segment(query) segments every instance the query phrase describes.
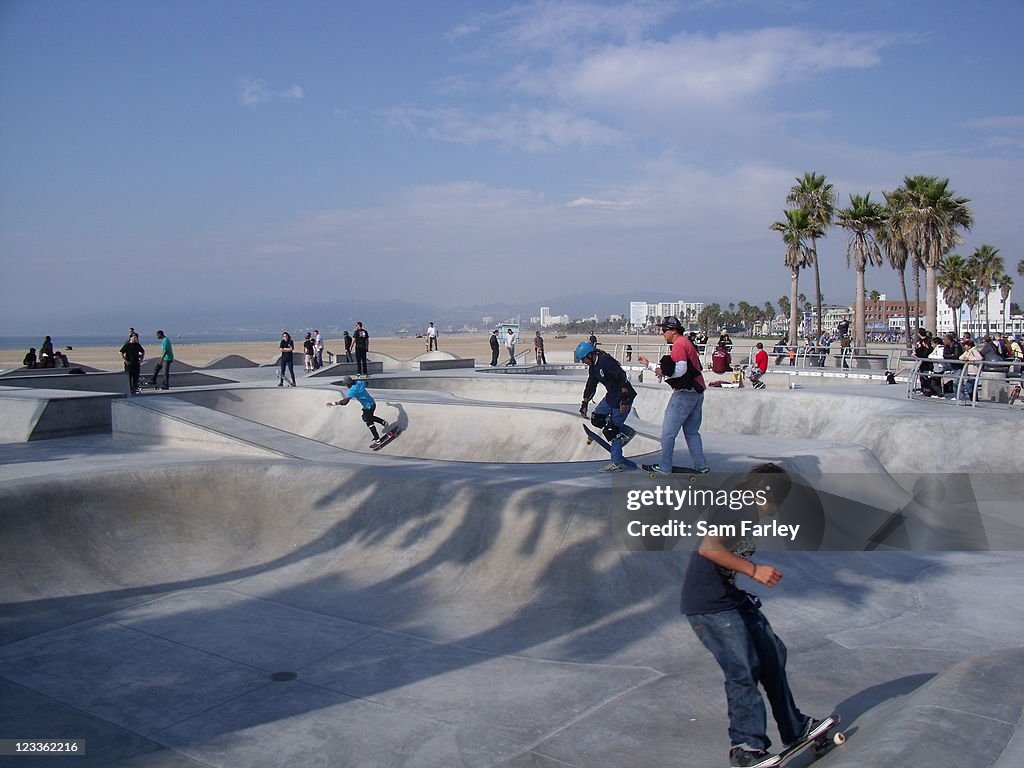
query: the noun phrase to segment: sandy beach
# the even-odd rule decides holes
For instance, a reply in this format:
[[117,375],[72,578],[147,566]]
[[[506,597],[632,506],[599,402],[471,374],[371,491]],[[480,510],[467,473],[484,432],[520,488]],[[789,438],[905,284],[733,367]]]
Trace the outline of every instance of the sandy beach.
[[[191,366],[202,367],[226,355],[240,355],[260,364],[273,362],[279,354],[279,339],[255,342],[197,343],[178,343],[172,338],[175,356],[178,361]],[[439,343],[440,352],[449,352],[461,358],[475,358],[478,364],[486,364],[490,360],[489,334],[473,336],[460,335],[442,336]],[[71,366],[78,364],[107,371],[117,371],[122,369],[118,348],[112,347],[76,347],[67,353]],[[426,339],[411,337],[371,338],[370,351],[389,355],[402,360],[412,359],[426,351]],[[544,336],[547,353],[572,351],[586,336],[570,335],[565,338],[555,338],[554,334]],[[0,369],[19,368],[26,350],[0,350]],[[636,344],[636,336],[599,336],[600,346],[609,349],[617,342]],[[517,345],[517,358],[528,351],[528,361],[533,362],[533,338],[531,334]],[[325,350],[337,354],[344,352],[344,343],[339,339],[325,339]],[[154,354],[160,349],[157,341],[153,339],[143,343],[148,355]],[[656,344],[663,342],[660,336],[641,336],[641,343]],[[297,363],[301,366],[301,339],[296,339]],[[501,360],[507,359],[507,354],[502,346]]]

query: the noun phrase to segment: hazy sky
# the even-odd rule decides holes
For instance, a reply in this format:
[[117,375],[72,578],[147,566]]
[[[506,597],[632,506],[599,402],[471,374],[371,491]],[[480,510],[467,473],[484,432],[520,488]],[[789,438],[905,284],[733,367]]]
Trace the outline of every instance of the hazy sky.
[[[891,191],[907,173],[948,176],[956,193],[971,198],[977,223],[961,253],[987,242],[1000,248],[1010,268],[1024,255],[1024,55],[1024,2],[701,0],[669,2],[493,2],[486,0],[222,2],[215,0],[3,0],[0,4],[0,327],[45,321],[53,311],[165,306],[184,316],[213,302],[317,301],[351,297],[398,298],[441,305],[530,300],[592,291],[718,295],[761,302],[789,292],[781,239],[769,230],[795,177],[808,169],[826,174],[846,204],[850,193]],[[834,229],[821,247],[825,300],[850,302],[855,278],[845,265],[845,233]],[[895,289],[891,270],[869,270],[868,288]]]

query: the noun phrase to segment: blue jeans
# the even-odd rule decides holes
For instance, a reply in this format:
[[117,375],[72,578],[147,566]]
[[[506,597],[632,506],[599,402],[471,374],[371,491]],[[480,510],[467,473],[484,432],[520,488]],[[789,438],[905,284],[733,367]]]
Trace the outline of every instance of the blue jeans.
[[[621,432],[629,413],[628,411],[623,413],[618,406],[609,405],[607,395],[595,408],[593,413],[606,415],[609,422],[615,426]],[[610,449],[611,462],[617,464],[623,464],[623,447],[621,438],[617,437],[610,442]]]
[[704,395],[693,390],[680,390],[674,391],[665,410],[661,438],[661,457],[659,469],[669,473],[674,463],[674,453],[676,438],[681,428],[691,457],[692,466],[696,468],[707,467],[707,461],[703,451],[702,439],[699,431],[702,419],[702,406]]
[[782,740],[788,745],[799,737],[809,719],[797,708],[790,689],[785,669],[787,654],[786,646],[775,634],[767,620],[752,601],[736,609],[717,613],[688,615],[688,619],[698,638],[712,654],[724,673],[729,720],[729,735],[732,746],[745,745],[753,749],[770,750],[771,742],[767,735],[766,709],[758,687],[759,682],[767,697]]

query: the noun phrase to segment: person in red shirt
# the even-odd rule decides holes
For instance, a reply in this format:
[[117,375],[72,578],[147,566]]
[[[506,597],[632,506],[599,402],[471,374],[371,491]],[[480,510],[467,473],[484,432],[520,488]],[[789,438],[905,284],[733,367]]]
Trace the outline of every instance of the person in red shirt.
[[720,340],[716,348],[712,354],[712,369],[714,373],[721,374],[732,371],[731,360],[731,356],[729,352],[725,341]]
[[674,315],[664,318],[661,326],[666,343],[671,345],[670,353],[662,357],[659,365],[655,366],[642,356],[638,357],[639,362],[652,370],[674,390],[665,409],[661,437],[661,463],[652,467],[657,473],[670,474],[673,469],[674,448],[678,432],[682,430],[690,454],[693,470],[698,473],[710,472],[704,452],[700,430],[702,418],[702,407],[706,385],[701,372],[701,363],[695,347],[683,333],[680,321]]
[[768,365],[768,354],[764,348],[762,343],[758,342],[756,346],[757,351],[754,357],[754,365],[748,372],[748,377],[751,381],[752,386],[756,389],[764,389],[765,385],[761,378],[767,371]]

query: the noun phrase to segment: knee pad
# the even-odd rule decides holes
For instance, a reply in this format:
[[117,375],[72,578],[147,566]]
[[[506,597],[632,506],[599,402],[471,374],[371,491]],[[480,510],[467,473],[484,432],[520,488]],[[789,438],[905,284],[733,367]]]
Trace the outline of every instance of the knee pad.
[[591,416],[591,424],[596,428],[600,429],[604,428],[607,422],[607,415],[603,413],[594,412]]
[[618,427],[609,421],[603,427],[602,432],[606,439],[610,442],[618,437],[620,431]]

